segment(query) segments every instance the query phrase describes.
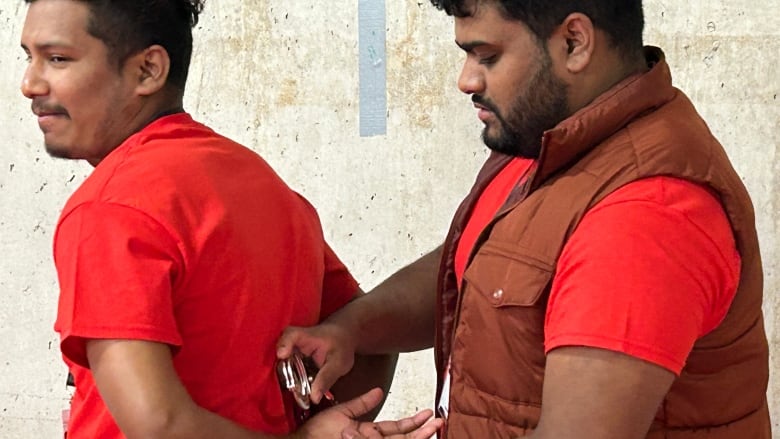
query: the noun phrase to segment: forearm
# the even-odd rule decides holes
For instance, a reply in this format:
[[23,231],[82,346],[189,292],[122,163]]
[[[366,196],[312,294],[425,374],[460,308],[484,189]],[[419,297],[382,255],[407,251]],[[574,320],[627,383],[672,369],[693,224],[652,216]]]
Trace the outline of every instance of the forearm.
[[109,411],[122,432],[129,439],[223,438],[232,439],[269,439],[274,437],[252,431],[201,407],[192,398],[181,382],[173,366],[170,347],[164,344],[138,340],[88,340],[86,347],[90,368],[99,392]]
[[197,439],[217,438],[232,439],[271,439],[280,437],[252,431],[229,420],[193,404],[193,407],[172,413],[164,423],[144,430],[137,435],[127,434],[128,439],[139,438],[147,438],[174,439],[178,438]]
[[355,338],[357,354],[378,354],[414,351],[432,347],[434,335],[435,291],[441,255],[441,246],[395,273],[369,293],[353,302],[330,317],[326,322],[336,324],[344,329]]

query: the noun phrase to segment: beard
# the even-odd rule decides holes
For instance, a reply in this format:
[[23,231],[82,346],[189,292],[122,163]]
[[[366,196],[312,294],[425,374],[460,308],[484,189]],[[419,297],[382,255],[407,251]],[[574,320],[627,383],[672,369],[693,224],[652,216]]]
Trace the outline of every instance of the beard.
[[[534,72],[523,93],[519,94],[505,117],[490,100],[479,95],[472,95],[472,101],[488,108],[496,116],[497,124],[486,125],[482,133],[482,139],[491,150],[512,156],[536,159],[540,156],[542,138],[545,131],[551,129],[570,115],[567,100],[567,85],[552,72],[552,61],[547,51],[543,50],[540,59],[539,68]],[[492,134],[491,128],[497,132]]]

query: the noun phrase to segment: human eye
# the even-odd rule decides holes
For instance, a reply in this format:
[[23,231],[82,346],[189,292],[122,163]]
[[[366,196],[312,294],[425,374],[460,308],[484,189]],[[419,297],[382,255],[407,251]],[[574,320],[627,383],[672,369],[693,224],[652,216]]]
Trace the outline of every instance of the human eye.
[[46,53],[45,56],[46,62],[50,64],[54,67],[62,67],[69,62],[73,60],[73,59],[58,52],[52,52]]
[[498,55],[496,54],[491,54],[493,55],[481,56],[479,58],[479,63],[482,65],[491,65],[495,64],[498,59]]

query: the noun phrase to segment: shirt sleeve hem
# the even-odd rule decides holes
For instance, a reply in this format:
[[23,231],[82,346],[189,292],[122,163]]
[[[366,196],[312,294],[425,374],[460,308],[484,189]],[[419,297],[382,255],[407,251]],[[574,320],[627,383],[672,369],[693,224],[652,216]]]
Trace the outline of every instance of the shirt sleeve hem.
[[182,346],[182,340],[180,336],[172,334],[149,327],[138,326],[136,327],[100,327],[80,328],[67,331],[61,333],[61,338],[60,349],[63,356],[82,367],[88,368],[89,366],[86,354],[86,341],[95,339],[110,340],[133,340],[144,341],[167,344],[177,349]]
[[598,348],[622,353],[659,366],[670,371],[679,376],[684,366],[685,361],[681,362],[671,353],[667,351],[659,349],[655,346],[618,339],[611,338],[598,335],[578,334],[560,335],[549,338],[545,343],[545,354],[557,348],[575,346]]

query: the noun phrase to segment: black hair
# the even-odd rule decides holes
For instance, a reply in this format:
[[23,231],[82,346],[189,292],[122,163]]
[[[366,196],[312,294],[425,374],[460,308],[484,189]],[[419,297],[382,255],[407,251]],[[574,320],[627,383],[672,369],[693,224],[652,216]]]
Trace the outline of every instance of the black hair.
[[[198,22],[199,15],[203,8],[203,0],[74,0],[87,4],[90,14],[87,30],[91,35],[100,40],[108,47],[110,60],[116,63],[119,68],[129,57],[155,44],[165,48],[170,58],[170,70],[167,83],[176,87],[183,92],[187,78],[193,47],[192,29]],[[25,0],[27,4],[38,0]]]
[[430,0],[434,6],[452,16],[463,17],[471,14],[470,7],[479,3],[490,3],[498,6],[503,16],[523,22],[538,39],[543,42],[548,40],[557,26],[561,24],[568,15],[578,12],[588,16],[595,26],[608,34],[611,45],[627,59],[633,59],[642,53],[644,22],[642,0]]

